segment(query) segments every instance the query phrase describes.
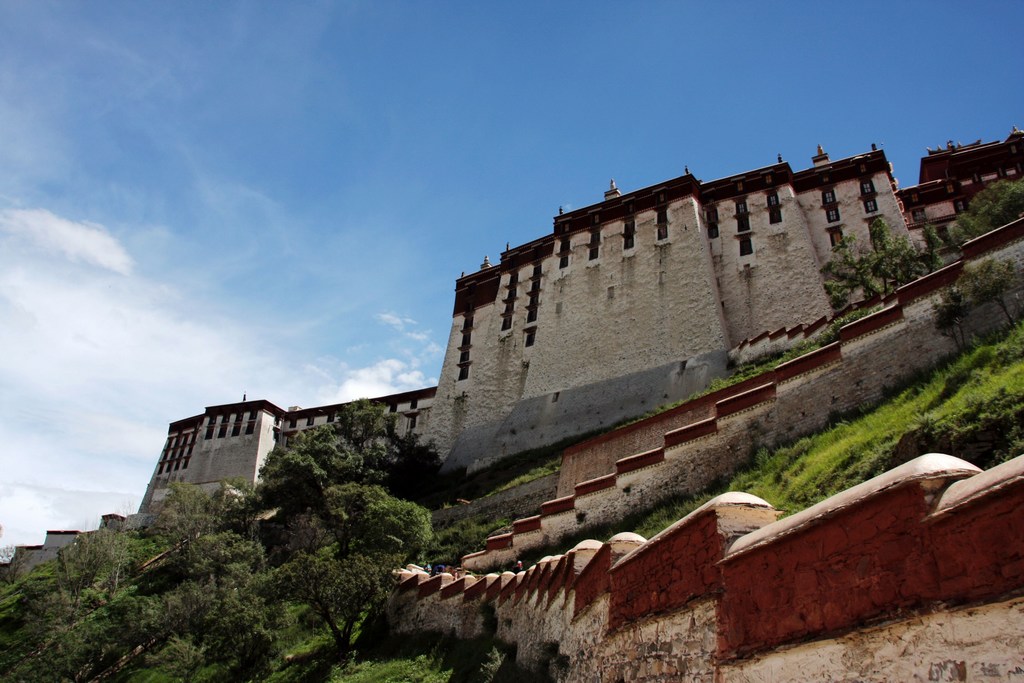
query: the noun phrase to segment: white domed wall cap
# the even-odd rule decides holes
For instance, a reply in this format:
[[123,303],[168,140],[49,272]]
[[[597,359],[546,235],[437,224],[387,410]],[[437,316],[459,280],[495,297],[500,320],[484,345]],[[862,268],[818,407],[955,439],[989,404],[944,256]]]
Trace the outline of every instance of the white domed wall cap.
[[411,571],[407,570],[400,570],[396,572],[398,577],[399,582],[403,582],[417,575],[416,572]]
[[636,548],[645,544],[647,539],[639,535],[631,532],[622,532],[611,537],[608,542],[614,556],[619,556]]
[[736,540],[726,553],[726,559],[797,531],[840,512],[898,485],[916,482],[927,490],[934,490],[942,486],[948,481],[973,476],[981,472],[980,468],[953,456],[937,453],[931,453],[921,456],[871,479],[839,493],[813,506],[781,520],[771,523]]
[[949,486],[942,494],[940,499],[936,505],[933,514],[942,514],[982,496],[991,495],[1008,486],[1014,485],[1018,482],[1024,480],[1024,455],[1022,455],[970,477],[956,482]]
[[762,507],[771,509],[775,509],[770,503],[758,497],[748,493],[730,491],[715,497],[705,503],[693,512],[698,512],[710,508],[730,506],[739,506]]
[[[662,541],[680,527],[689,524],[691,519],[710,509],[715,509],[735,507],[752,508],[775,511],[774,507],[766,501],[749,493],[732,491],[716,496],[660,532],[647,541],[643,549],[649,548]],[[615,566],[626,563],[636,554],[643,551],[639,547],[617,561]]]
[[406,567],[407,570],[415,572],[422,572],[426,570],[422,569],[424,568],[414,564],[408,564]]
[[516,574],[510,571],[504,571],[506,572],[502,572],[500,576],[503,578],[513,578],[517,575]]
[[551,561],[553,557],[549,555],[550,556],[545,556],[539,560],[536,564],[539,566]]
[[587,539],[580,542],[572,548],[572,551],[580,552],[583,551],[591,551],[595,552],[601,548],[603,544],[602,542],[592,539]]
[[489,580],[489,581],[495,579],[500,578],[501,574],[491,572],[484,576],[484,579]]

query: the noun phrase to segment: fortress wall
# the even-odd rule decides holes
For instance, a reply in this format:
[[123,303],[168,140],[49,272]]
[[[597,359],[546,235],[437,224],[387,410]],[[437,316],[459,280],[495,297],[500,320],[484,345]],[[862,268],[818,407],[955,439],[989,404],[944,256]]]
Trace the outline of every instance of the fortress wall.
[[[681,362],[674,362],[622,376],[519,401],[504,420],[492,423],[484,441],[482,429],[458,440],[456,448],[449,457],[451,464],[468,464],[470,472],[485,467],[508,455],[541,445],[549,444],[584,433],[607,428],[653,406],[685,398],[703,389],[712,379],[726,374],[726,353],[712,352]],[[471,461],[459,445],[471,442],[483,448]]]
[[551,671],[559,681],[589,681],[596,675],[633,681],[706,680],[973,680],[967,676],[1009,681],[1024,663],[1024,634],[1024,519],[1018,513],[1024,501],[1024,455],[985,472],[951,456],[932,454],[914,460],[788,518],[773,522],[776,512],[766,501],[734,492],[716,498],[649,540],[623,533],[603,544],[586,540],[564,556],[549,558],[517,575],[507,573],[459,583],[406,571],[387,608],[394,632],[434,631],[476,633],[488,626],[476,616],[492,609],[497,636],[518,646],[517,660],[527,666]]
[[[729,338],[735,342],[753,337],[765,330],[774,330],[800,323],[808,323],[829,314],[831,309],[822,286],[821,264],[814,249],[810,227],[790,185],[781,185],[772,189],[778,193],[782,215],[781,223],[770,224],[765,192],[751,193],[745,196],[750,231],[738,232],[735,199],[717,203],[720,226],[721,255],[715,259],[715,274],[719,287],[723,313],[728,324]],[[741,238],[750,238],[753,248],[752,254],[743,255],[739,251]]]
[[[636,230],[634,248],[624,249],[624,220],[618,219],[594,226],[600,237],[597,259],[590,260],[591,231],[570,234],[571,250],[546,254],[531,260],[509,255],[514,267],[481,271],[475,278],[498,278],[495,295],[481,285],[473,296],[495,297],[490,303],[473,300],[469,377],[459,381],[458,359],[468,348],[463,344],[466,313],[460,310],[454,317],[428,435],[442,447],[452,446],[445,470],[471,465],[475,469],[517,452],[605,426],[700,390],[711,379],[724,373],[725,350],[729,345],[710,262],[708,243],[701,231],[694,199],[688,196],[667,203],[667,238],[657,239],[656,210],[638,211],[633,217]],[[503,311],[511,310],[511,328],[502,330]],[[530,321],[531,295],[536,298],[536,320]]]
[[[933,306],[942,288],[954,281],[963,265],[959,261],[900,289],[886,301],[883,309],[842,328],[839,342],[781,365],[763,375],[764,386],[724,392],[715,404],[715,417],[666,433],[660,455],[652,456],[650,451],[618,459],[614,472],[574,485],[574,494],[561,500],[559,515],[543,513],[526,524],[517,523],[494,560],[487,550],[463,558],[465,567],[475,570],[492,566],[491,561],[505,561],[523,551],[551,543],[583,528],[621,518],[634,510],[675,494],[693,493],[739,468],[757,448],[790,441],[825,426],[830,418],[878,401],[887,389],[952,352],[953,342],[935,331]],[[1019,261],[1024,250],[1024,218],[999,229],[980,246],[969,244],[965,251],[971,258],[992,257]],[[985,333],[1005,323],[996,307],[990,304],[971,312],[967,327],[972,334]]]
[[667,238],[658,240],[655,210],[635,213],[635,247],[623,249],[623,219],[600,225],[601,240],[597,259],[590,260],[590,232],[573,234],[568,266],[560,269],[557,254],[547,259],[537,323],[537,342],[524,357],[531,364],[524,396],[532,397],[621,376],[728,347],[705,239],[699,225],[695,200],[689,196],[667,204]]

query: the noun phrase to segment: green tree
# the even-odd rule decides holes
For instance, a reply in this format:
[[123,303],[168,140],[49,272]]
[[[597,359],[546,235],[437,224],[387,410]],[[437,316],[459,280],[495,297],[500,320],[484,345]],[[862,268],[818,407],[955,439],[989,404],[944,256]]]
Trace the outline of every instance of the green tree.
[[433,446],[422,444],[414,434],[400,435],[396,427],[396,416],[387,412],[385,406],[366,400],[359,400],[340,408],[335,423],[300,432],[288,448],[277,448],[269,454],[260,472],[259,494],[265,507],[278,509],[284,519],[307,512],[322,516],[326,506],[325,493],[329,486],[343,482],[387,485],[395,494],[410,498],[416,494],[418,485],[427,477],[435,473],[440,463]]
[[957,216],[953,238],[959,246],[966,241],[1000,227],[1019,218],[1024,211],[1024,179],[1010,181],[1004,180],[991,184],[973,197],[966,211]]
[[943,335],[952,338],[958,349],[963,350],[966,345],[965,333],[963,326],[968,310],[967,301],[959,287],[954,285],[943,290],[939,301],[933,305],[936,315],[935,326]]
[[822,273],[827,276],[825,287],[833,308],[838,309],[844,307],[852,294],[859,293],[866,298],[879,294],[886,295],[894,292],[897,288],[934,269],[942,261],[938,255],[939,243],[937,235],[926,236],[927,247],[921,251],[915,248],[905,236],[894,237],[887,223],[881,217],[872,222],[869,231],[872,249],[857,245],[855,236],[845,237],[833,249],[833,257],[822,269]]
[[966,266],[958,284],[964,296],[971,306],[978,306],[982,304],[991,302],[997,304],[1004,314],[1009,324],[1013,325],[1014,317],[1011,313],[1006,297],[1015,282],[1015,271],[1012,261],[1000,261],[992,258]]

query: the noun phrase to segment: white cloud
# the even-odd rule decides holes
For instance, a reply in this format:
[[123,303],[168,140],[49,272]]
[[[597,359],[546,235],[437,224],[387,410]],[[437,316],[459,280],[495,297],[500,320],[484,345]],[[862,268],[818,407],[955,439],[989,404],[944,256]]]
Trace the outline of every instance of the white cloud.
[[20,238],[37,248],[53,252],[60,252],[70,261],[87,263],[105,268],[122,275],[129,275],[135,263],[117,240],[101,226],[95,224],[74,222],[57,216],[48,211],[40,209],[11,209],[0,211],[0,230]]
[[133,258],[102,226],[73,222],[41,209],[0,213],[0,375],[0,445],[0,521],[7,529],[5,543],[39,543],[46,528],[76,526],[105,512],[117,511],[127,499],[141,499],[168,422],[194,413],[224,396],[224,387],[244,387],[255,379],[266,387],[293,388],[295,383],[282,372],[274,373],[273,352],[254,347],[252,340],[261,336],[232,320],[208,319],[189,296],[161,282],[133,273]]
[[387,312],[376,314],[375,318],[379,321],[401,332],[405,332],[406,327],[416,325],[416,321],[407,317],[403,317],[393,313]]
[[425,374],[407,362],[398,359],[388,358],[367,367],[342,370],[340,382],[330,390],[329,398],[326,402],[343,402],[359,398],[376,397],[430,386]]

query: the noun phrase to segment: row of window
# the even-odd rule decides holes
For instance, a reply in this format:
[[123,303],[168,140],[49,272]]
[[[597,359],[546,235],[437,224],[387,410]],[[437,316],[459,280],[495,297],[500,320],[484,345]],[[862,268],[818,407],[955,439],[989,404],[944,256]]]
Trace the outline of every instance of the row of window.
[[172,462],[161,462],[159,465],[157,474],[169,473],[172,471],[177,471],[180,469],[187,469],[191,457],[186,457],[183,459],[176,460]]
[[[629,250],[635,248],[636,225],[635,220],[629,220],[624,222],[623,239],[623,250]],[[600,229],[596,228],[591,231],[588,246],[588,260],[596,260],[600,257],[601,236]],[[656,225],[656,241],[662,241],[668,238],[668,227],[667,210],[658,210],[658,217]],[[569,238],[563,238],[560,243],[559,256],[559,269],[568,268],[571,245]]]
[[[227,436],[227,432],[230,426],[232,437],[239,436],[243,426],[243,413],[236,413],[233,421],[229,426],[229,415],[225,414],[221,416],[220,422],[218,427],[217,420],[217,416],[210,416],[206,429],[205,438],[207,440],[213,439],[216,432],[216,438],[223,438]],[[249,435],[254,433],[255,426],[258,410],[252,410],[249,414],[248,419],[244,424],[245,434]]]

